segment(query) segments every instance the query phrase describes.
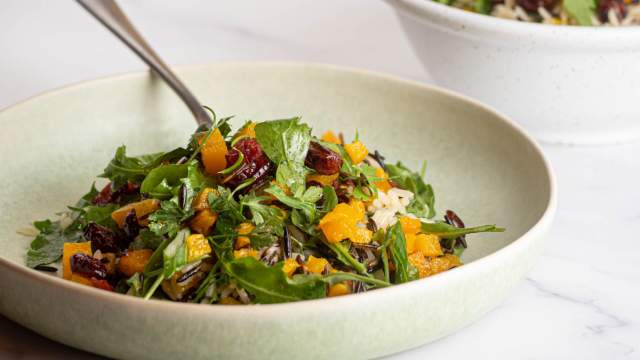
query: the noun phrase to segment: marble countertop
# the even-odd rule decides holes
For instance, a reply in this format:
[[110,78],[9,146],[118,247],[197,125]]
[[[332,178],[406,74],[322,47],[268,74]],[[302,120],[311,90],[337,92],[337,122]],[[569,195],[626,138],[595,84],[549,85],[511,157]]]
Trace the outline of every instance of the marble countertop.
[[[559,188],[559,208],[547,250],[526,279],[502,305],[476,323],[440,341],[394,356],[398,359],[431,358],[464,359],[471,357],[483,359],[640,359],[640,205],[640,143],[592,147],[542,145],[556,171]],[[122,1],[126,11],[160,54],[171,64],[200,63],[223,60],[283,60],[322,62],[369,69],[429,83],[430,78],[413,55],[392,12],[383,2],[368,0],[305,0],[173,1],[158,1]],[[72,2],[3,0],[0,16],[0,108],[47,90],[78,81],[145,68],[139,60]],[[43,338],[0,316],[0,358],[41,359],[89,359],[97,356],[75,350]]]

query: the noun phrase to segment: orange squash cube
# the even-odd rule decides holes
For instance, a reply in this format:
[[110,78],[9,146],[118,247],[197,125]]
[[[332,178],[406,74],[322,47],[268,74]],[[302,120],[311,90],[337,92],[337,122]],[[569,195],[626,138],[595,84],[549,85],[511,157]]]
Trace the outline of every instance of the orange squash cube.
[[359,141],[355,141],[350,144],[345,144],[344,147],[347,153],[351,159],[352,163],[356,165],[360,163],[365,159],[369,152],[365,145]]
[[342,143],[339,137],[334,134],[330,129],[329,131],[327,131],[322,135],[321,140],[325,142],[337,144],[341,144]]
[[205,209],[198,212],[191,220],[189,224],[192,230],[200,234],[207,235],[211,233],[216,222],[218,217],[218,215],[209,209]]
[[345,282],[341,282],[330,286],[328,296],[330,297],[341,296],[349,294],[350,292],[348,284]]
[[210,188],[206,187],[208,188],[205,188],[193,199],[192,204],[192,208],[197,211],[208,209],[209,209],[209,202],[208,200],[209,194],[213,193],[217,194],[217,190]]
[[136,273],[142,273],[145,267],[153,253],[153,250],[149,249],[142,249],[136,250],[129,251],[119,258],[118,268],[119,272],[123,274],[128,277],[132,276]]
[[160,200],[156,199],[146,199],[141,201],[128,204],[112,212],[111,217],[117,224],[121,229],[124,225],[125,217],[130,213],[131,210],[135,210],[136,216],[138,218],[140,225],[145,225],[141,219],[145,217],[154,212],[160,208]]
[[227,167],[226,158],[225,158],[228,152],[227,146],[223,137],[219,129],[215,129],[206,140],[206,136],[202,136],[198,141],[202,146],[200,150],[205,170],[209,175],[216,175]]
[[412,234],[417,234],[421,229],[421,221],[418,219],[405,216],[399,218],[399,220],[401,224],[402,229],[405,235]]
[[331,186],[334,182],[339,176],[339,172],[331,175],[311,174],[306,176],[306,182],[315,182],[320,184],[324,186]]
[[289,277],[292,277],[293,274],[300,266],[296,260],[291,258],[287,258],[284,262],[282,269],[285,274]]
[[305,264],[305,266],[308,272],[314,273],[316,274],[320,274],[324,271],[325,267],[329,265],[328,261],[326,259],[322,258],[317,258],[312,255],[310,255]]
[[428,257],[434,257],[439,256],[443,254],[440,244],[439,238],[437,235],[429,234],[419,234],[415,236],[415,251],[419,251],[424,255]]

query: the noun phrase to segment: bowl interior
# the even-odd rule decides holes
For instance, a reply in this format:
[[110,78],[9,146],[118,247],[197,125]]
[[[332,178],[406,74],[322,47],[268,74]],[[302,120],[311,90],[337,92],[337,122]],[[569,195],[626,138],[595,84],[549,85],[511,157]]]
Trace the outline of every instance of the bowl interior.
[[[473,235],[463,261],[469,262],[490,254],[514,241],[538,221],[548,204],[550,190],[545,165],[530,142],[510,124],[496,120],[497,115],[473,103],[437,90],[369,74],[322,66],[271,64],[219,64],[179,69],[180,74],[203,102],[214,108],[219,115],[235,115],[233,123],[238,126],[248,119],[261,120],[300,116],[313,126],[316,136],[328,129],[345,132],[345,139],[351,139],[357,131],[370,150],[377,149],[391,161],[401,160],[417,170],[424,159],[428,162],[426,180],[434,185],[439,218],[445,209],[455,209],[469,226],[495,222],[509,230],[503,234]],[[31,239],[17,233],[35,220],[49,218],[72,203],[85,192],[113,155],[115,147],[126,143],[131,154],[160,151],[186,144],[195,126],[190,114],[169,89],[151,74],[126,75],[73,86],[38,97],[0,112],[0,152],[4,157],[0,193],[0,256],[22,265],[25,251]]]

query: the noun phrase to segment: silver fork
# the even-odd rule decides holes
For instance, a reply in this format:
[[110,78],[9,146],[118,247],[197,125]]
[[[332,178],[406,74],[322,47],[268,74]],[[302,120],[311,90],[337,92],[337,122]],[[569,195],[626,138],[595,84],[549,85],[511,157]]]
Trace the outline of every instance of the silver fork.
[[77,0],[77,2],[121,40],[132,50],[154,71],[168,84],[183,101],[192,113],[200,128],[209,128],[211,125],[211,119],[209,115],[197,99],[191,92],[169,68],[149,45],[141,35],[135,28],[121,9],[114,0]]

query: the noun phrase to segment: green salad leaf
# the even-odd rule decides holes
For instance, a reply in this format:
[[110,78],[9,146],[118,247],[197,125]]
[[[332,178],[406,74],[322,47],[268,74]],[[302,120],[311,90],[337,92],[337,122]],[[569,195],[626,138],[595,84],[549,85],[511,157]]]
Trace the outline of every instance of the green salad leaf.
[[187,252],[185,240],[190,234],[189,229],[181,229],[173,239],[163,251],[163,272],[164,278],[170,278],[178,270],[183,266],[187,264]]
[[503,232],[506,230],[495,225],[486,225],[468,228],[459,228],[448,224],[443,222],[437,222],[435,223],[422,223],[422,232],[428,234],[434,234],[444,239],[453,239],[465,235],[473,233],[488,232]]
[[109,163],[100,176],[108,179],[112,181],[114,188],[118,188],[124,185],[129,181],[135,183],[139,183],[155,168],[164,162],[178,159],[184,156],[189,156],[191,152],[181,147],[166,153],[157,153],[145,155],[137,157],[130,157],[126,155],[126,147],[123,145],[117,148],[114,158]]
[[160,209],[156,211],[149,216],[150,223],[149,224],[149,229],[158,236],[167,235],[172,238],[177,234],[181,227],[182,222],[189,218],[193,212],[191,211],[187,212],[183,210],[177,202],[175,197],[171,199],[160,202]]
[[143,181],[140,188],[141,193],[148,194],[151,198],[166,199],[173,197],[172,190],[180,184],[182,178],[187,177],[188,168],[189,164],[182,164],[178,165],[172,164],[161,165],[150,171]]
[[117,205],[97,206],[91,204],[91,200],[99,193],[93,185],[89,192],[82,197],[74,206],[69,207],[70,211],[64,215],[65,219],[65,227],[58,221],[45,220],[34,222],[34,225],[39,232],[38,236],[32,241],[26,255],[26,260],[27,266],[32,267],[53,263],[61,258],[63,247],[65,242],[78,242],[85,241],[83,233],[84,227],[90,222],[95,222],[100,225],[107,226],[115,230],[116,226],[110,216],[111,212],[117,208]]
[[562,3],[564,8],[580,25],[587,26],[592,25],[592,17],[594,14],[597,5],[595,0],[564,0]]
[[271,161],[278,165],[277,174],[277,181],[291,189],[293,193],[297,193],[299,188],[304,188],[305,184],[306,169],[304,163],[308,150],[311,137],[311,130],[309,126],[299,122],[300,118],[296,117],[289,119],[269,121],[258,123],[255,127],[256,139]]
[[391,255],[395,268],[395,283],[402,283],[417,279],[418,278],[417,269],[409,263],[406,248],[406,240],[399,220],[395,225],[391,226],[387,231],[386,236],[389,242],[389,247]]
[[250,293],[255,296],[255,302],[264,304],[288,302],[321,298],[326,297],[326,292],[325,283],[320,276],[314,275],[296,275],[291,279],[286,276],[282,269],[284,263],[280,262],[270,267],[252,257],[243,257],[243,258],[231,260],[227,259],[223,259],[223,267],[226,273],[237,281],[239,285]]

